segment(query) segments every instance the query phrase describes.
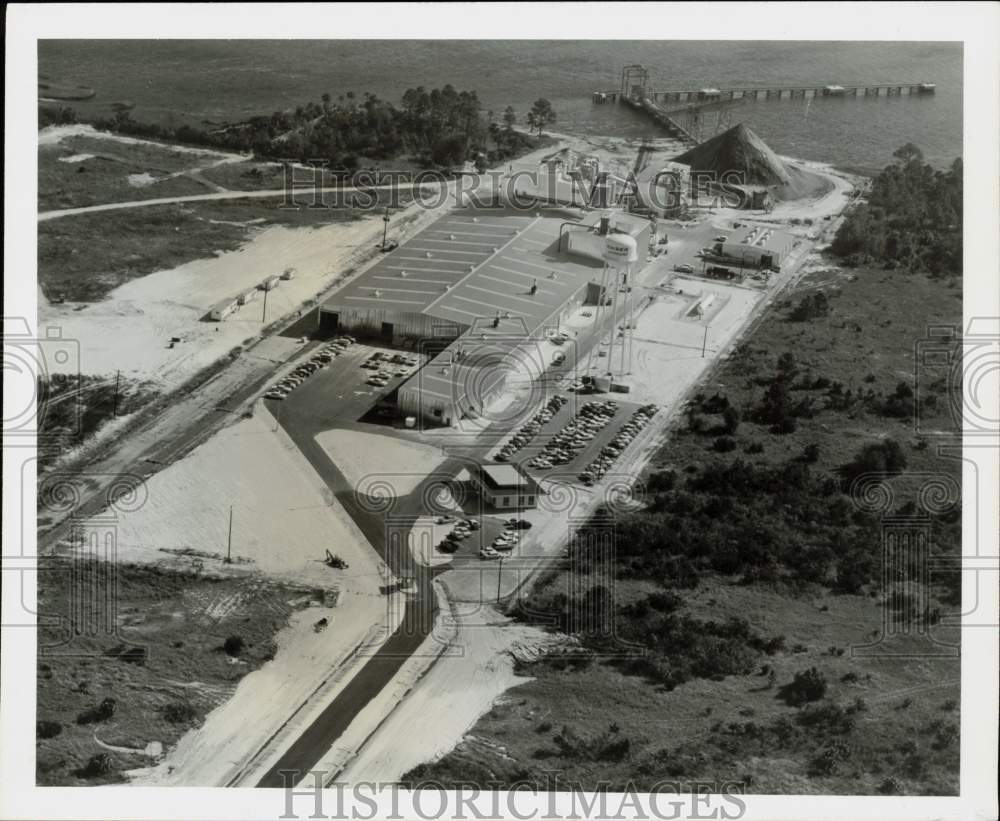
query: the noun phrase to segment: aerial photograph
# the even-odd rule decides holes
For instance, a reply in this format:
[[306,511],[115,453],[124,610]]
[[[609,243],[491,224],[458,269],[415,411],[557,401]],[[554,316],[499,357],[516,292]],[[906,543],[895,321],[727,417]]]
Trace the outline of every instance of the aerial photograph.
[[669,40],[535,39],[374,39],[367,39],[39,39],[37,46],[37,323],[44,370],[37,375],[37,501],[26,526],[37,530],[37,658],[33,687],[35,787],[285,788],[366,782],[418,788],[605,792],[709,792],[737,818],[738,796],[959,796],[962,718],[963,386],[955,361],[967,323],[963,318],[963,43],[959,41]]

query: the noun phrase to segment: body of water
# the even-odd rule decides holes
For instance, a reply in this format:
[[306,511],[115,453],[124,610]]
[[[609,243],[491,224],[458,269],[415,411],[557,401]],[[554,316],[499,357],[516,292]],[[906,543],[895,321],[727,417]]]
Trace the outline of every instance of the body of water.
[[360,96],[367,91],[396,102],[408,86],[452,86],[477,91],[485,109],[499,111],[511,104],[522,117],[537,97],[549,98],[559,117],[555,130],[592,135],[640,137],[659,133],[649,121],[620,105],[593,105],[591,92],[618,88],[622,65],[640,63],[650,71],[651,88],[929,82],[938,84],[934,96],[752,101],[732,110],[732,122],[744,121],[779,153],[874,171],[891,161],[892,151],[904,142],[915,142],[934,165],[945,166],[962,153],[962,45],[956,43],[687,41],[498,41],[480,40],[402,41],[140,41],[52,40],[39,42],[39,71],[56,80],[90,86],[98,92],[93,101],[68,104],[85,114],[104,110],[114,101],[134,102],[134,118],[173,123],[233,120],[299,105],[328,92],[335,98],[351,90]]

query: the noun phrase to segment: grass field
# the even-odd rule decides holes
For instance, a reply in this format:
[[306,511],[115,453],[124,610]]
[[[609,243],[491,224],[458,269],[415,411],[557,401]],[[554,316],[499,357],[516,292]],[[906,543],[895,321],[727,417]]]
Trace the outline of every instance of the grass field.
[[208,193],[214,189],[195,175],[184,173],[219,161],[222,157],[216,154],[176,150],[166,145],[132,144],[115,140],[79,135],[65,138],[57,144],[40,146],[38,155],[39,171],[38,206],[40,211],[89,206],[103,203]]
[[[523,668],[534,680],[510,691],[452,753],[406,774],[407,780],[541,782],[551,772],[586,789],[623,787],[628,780],[646,789],[659,780],[741,782],[750,793],[955,794],[958,789],[958,632],[939,623],[937,612],[956,612],[954,577],[884,591],[880,579],[883,521],[853,504],[840,482],[861,447],[889,437],[898,443],[907,467],[885,481],[893,500],[886,513],[918,515],[928,481],[959,482],[959,462],[939,455],[937,446],[960,443],[948,407],[954,390],[943,369],[915,373],[917,347],[931,325],[961,324],[961,283],[883,271],[829,271],[810,275],[756,327],[740,350],[710,373],[649,472],[648,509],[619,517],[617,550],[607,566],[579,548],[539,580],[526,599],[533,620],[546,613],[579,639],[583,650],[572,657],[553,655]],[[960,517],[955,509],[928,519],[932,553],[958,554]],[[793,421],[777,425],[760,414],[781,366]],[[724,481],[744,474],[740,461],[787,487],[752,486],[743,497],[727,494]],[[886,634],[887,619],[902,618],[951,646],[930,642],[916,630],[909,635]],[[827,310],[801,321],[800,302],[823,290]],[[614,629],[585,627],[600,612]],[[684,548],[700,538],[708,541],[686,555]],[[922,611],[908,596],[927,597]]]
[[[231,190],[261,190],[280,189],[284,187],[286,173],[281,165],[273,163],[249,161],[245,162],[219,165],[201,172],[201,176],[215,184]],[[314,170],[302,167],[296,167],[292,176],[297,187],[312,185],[332,186],[342,183],[336,169],[318,167]],[[374,162],[362,158],[356,172],[359,176],[364,172],[360,169],[370,169],[379,168],[382,173],[395,172],[419,172],[422,167],[412,161],[404,158]]]
[[123,771],[152,763],[143,751],[156,742],[165,749],[229,696],[241,678],[261,665],[273,655],[272,641],[295,607],[308,601],[309,594],[252,579],[236,580],[163,572],[155,568],[83,560],[75,562],[48,560],[39,572],[39,615],[37,780],[40,785],[87,785],[123,781]]

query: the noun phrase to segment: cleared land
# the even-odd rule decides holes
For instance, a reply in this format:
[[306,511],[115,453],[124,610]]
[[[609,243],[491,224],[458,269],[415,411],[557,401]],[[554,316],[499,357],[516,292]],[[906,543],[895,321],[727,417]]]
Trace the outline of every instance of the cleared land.
[[[256,417],[238,422],[147,482],[145,502],[118,515],[115,538],[117,565],[126,578],[147,579],[148,583],[123,597],[134,615],[120,622],[157,648],[167,643],[170,651],[140,667],[142,675],[113,677],[112,662],[131,672],[127,658],[103,662],[102,678],[86,691],[65,687],[66,680],[80,678],[75,658],[47,658],[48,672],[61,686],[39,690],[39,716],[67,723],[67,717],[100,703],[106,693],[115,698],[128,734],[110,718],[106,722],[109,743],[142,748],[151,740],[162,742],[158,749],[115,757],[113,770],[101,776],[118,780],[122,769],[142,769],[134,775],[145,784],[223,785],[261,750],[317,688],[326,685],[359,644],[375,639],[397,615],[379,587],[391,580],[363,536],[266,410],[260,406]],[[76,769],[87,764],[90,747],[77,739],[72,757],[45,765],[52,783],[71,783]],[[206,662],[204,656],[227,638],[226,630],[242,635],[253,649],[243,661]],[[184,707],[184,720],[158,719],[158,710],[182,694],[197,707],[193,712]],[[70,600],[55,577],[41,582],[48,609]],[[345,569],[333,569],[322,563],[327,548],[348,562]],[[163,595],[153,596],[149,613],[141,598],[163,578]],[[260,597],[276,589],[290,604],[270,605]],[[226,559],[230,506],[233,510],[232,563]],[[210,582],[222,591],[215,599],[197,595]],[[242,675],[274,657],[274,661],[236,685]],[[190,657],[176,663],[173,654],[195,646]],[[100,643],[102,653],[123,640]],[[185,730],[191,733],[163,758]],[[219,664],[228,673],[217,687]],[[161,698],[153,677],[163,677]],[[252,731],[247,731],[247,716],[253,713]],[[224,625],[206,632],[205,623]],[[91,525],[98,528],[104,519],[99,515]],[[309,608],[290,617],[295,608]]]
[[[948,409],[953,390],[944,371],[920,373],[930,392],[906,401],[914,376],[914,342],[925,337],[927,325],[961,322],[961,284],[898,272],[860,271],[853,275],[831,268],[812,273],[758,326],[745,344],[711,374],[648,477],[648,510],[618,518],[618,551],[610,566],[584,551],[540,580],[524,601],[528,621],[548,614],[588,649],[573,655],[554,654],[520,669],[535,679],[508,692],[452,752],[435,762],[414,768],[403,780],[473,781],[543,779],[545,770],[591,790],[602,777],[614,788],[631,779],[641,787],[662,779],[740,781],[753,793],[954,794],[958,788],[959,665],[956,630],[937,620],[957,609],[954,575],[944,574],[922,588],[883,590],[878,582],[882,558],[878,517],[864,518],[840,489],[840,476],[862,447],[889,437],[899,443],[907,465],[889,482],[894,498],[890,510],[906,513],[930,478],[940,477],[953,498],[932,516],[932,552],[952,556],[961,542],[956,504],[960,462],[937,455],[935,445],[959,444]],[[758,415],[783,352],[793,356],[793,430],[781,434]],[[826,556],[823,546],[837,528],[827,520],[838,505],[845,508],[844,538],[864,537]],[[749,498],[724,489],[742,471],[738,459],[760,472]],[[800,301],[823,288],[830,311],[800,321]],[[913,634],[883,637],[888,618],[912,619]],[[763,483],[764,472],[799,478],[785,490]],[[728,549],[727,521],[746,532],[735,554]],[[617,625],[610,645],[595,611]],[[924,436],[913,433],[914,410],[920,411]],[[787,543],[792,552],[774,561],[778,543]],[[723,413],[731,405],[737,409],[735,429]],[[692,541],[708,539],[701,560]],[[819,490],[826,476],[831,480],[829,492]],[[757,524],[744,520],[755,509]],[[926,611],[913,603],[926,597]]]
[[[147,208],[117,212],[112,215],[86,214],[67,219],[39,223],[39,281],[47,298],[78,302],[94,302],[108,297],[114,289],[136,278],[238,249],[270,226],[307,227],[349,223],[355,218],[344,210],[297,208],[281,208],[278,201],[231,200],[226,202],[151,206]],[[108,224],[114,224],[114,231],[101,243],[94,242],[94,236],[106,235]]]
[[[241,679],[273,655],[273,641],[295,608],[309,601],[304,592],[254,579],[237,579],[172,572],[120,563],[112,566],[94,561],[46,560],[39,574],[39,616],[37,780],[40,785],[86,785],[124,781],[124,770],[148,764],[231,695]],[[113,580],[117,592],[111,612],[98,606]],[[230,636],[239,636],[243,645],[235,656],[223,647]],[[116,631],[112,633],[88,616],[109,620]]]

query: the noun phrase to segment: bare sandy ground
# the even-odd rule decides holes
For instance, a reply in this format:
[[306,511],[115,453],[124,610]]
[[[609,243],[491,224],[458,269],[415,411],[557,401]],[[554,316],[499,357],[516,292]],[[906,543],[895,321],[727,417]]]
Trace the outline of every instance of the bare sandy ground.
[[413,492],[424,478],[433,474],[447,456],[441,449],[394,437],[354,430],[335,429],[317,435],[316,440],[349,482],[364,493],[369,487],[379,493],[389,493],[394,496],[405,496]]
[[[234,424],[146,482],[146,502],[133,511],[119,514],[117,526],[118,558],[123,561],[157,562],[188,552],[201,558],[206,568],[220,573],[228,568],[220,562],[227,549],[230,506],[233,510],[232,543],[233,570],[262,572],[269,577],[307,585],[340,590],[343,597],[378,597],[386,568],[357,527],[260,402],[253,417]],[[335,549],[350,564],[347,570],[332,570],[323,563],[326,548]]]
[[[296,268],[296,277],[267,294],[267,323],[295,312],[303,302],[323,291],[344,269],[360,247],[375,243],[382,221],[364,220],[312,228],[267,227],[237,250],[134,279],[114,290],[107,300],[82,306],[75,304],[47,305],[39,307],[39,325],[61,326],[64,337],[80,341],[80,372],[92,374],[113,373],[119,368],[128,377],[159,380],[164,387],[173,387],[262,331],[264,303],[262,295],[222,322],[201,321],[215,303],[290,267]],[[183,340],[172,348],[168,344],[175,335]]]
[[[184,459],[149,480],[147,501],[136,512],[123,515],[119,524],[119,560],[175,563],[174,554],[160,551],[189,548],[203,554],[180,559],[217,572],[262,571],[266,576],[330,591],[335,606],[313,606],[293,614],[290,626],[278,634],[276,659],[242,679],[231,698],[212,712],[201,727],[188,732],[157,766],[134,773],[135,783],[157,785],[224,786],[307,721],[315,704],[344,683],[356,663],[365,659],[355,653],[359,646],[375,644],[397,626],[402,611],[400,597],[380,596],[379,586],[391,578],[386,567],[307,462],[262,407],[257,416],[226,429]],[[234,505],[233,565],[223,565],[230,503]],[[332,545],[350,566],[345,570],[332,570],[322,563],[325,548]],[[325,617],[328,625],[319,632],[314,626]]]
[[[686,308],[694,301],[675,295],[665,295],[641,314],[636,328],[630,399],[640,402],[652,402],[670,409],[702,375],[745,323],[762,297],[761,293],[739,288],[677,279],[673,282],[687,294],[706,292],[717,294],[721,307],[714,315],[702,321],[682,318]],[[706,349],[704,359],[701,351],[703,344]]]

